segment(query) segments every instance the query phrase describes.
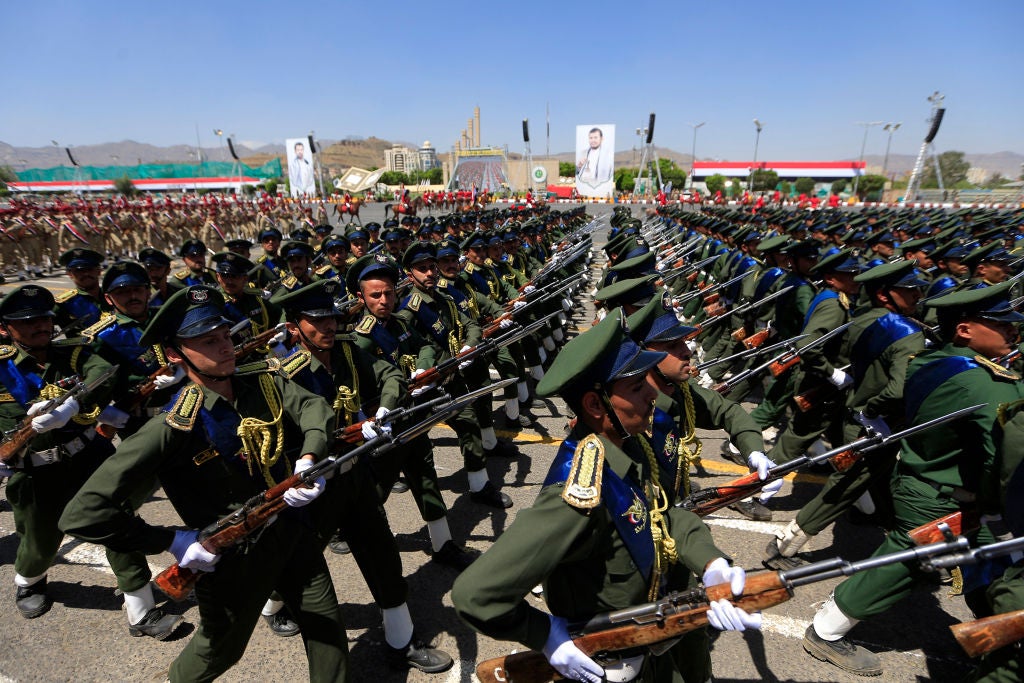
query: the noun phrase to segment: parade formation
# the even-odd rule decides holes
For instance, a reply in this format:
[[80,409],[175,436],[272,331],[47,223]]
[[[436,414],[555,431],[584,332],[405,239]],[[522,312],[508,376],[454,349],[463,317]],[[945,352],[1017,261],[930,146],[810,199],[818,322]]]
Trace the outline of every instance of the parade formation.
[[[101,629],[161,643],[160,680],[209,681],[226,674],[252,649],[256,631],[301,639],[307,663],[266,677],[318,681],[377,680],[351,662],[352,602],[338,597],[355,580],[384,635],[376,657],[399,674],[438,676],[470,661],[479,681],[711,681],[727,641],[747,641],[786,600],[804,607],[801,647],[813,680],[890,675],[880,656],[850,631],[921,610],[930,584],[961,597],[966,623],[953,628],[974,681],[1021,681],[1024,627],[1024,361],[1020,358],[1024,215],[1021,209],[755,206],[660,202],[655,208],[525,202],[497,207],[475,194],[462,203],[400,199],[395,217],[361,223],[357,203],[214,195],[107,199],[12,200],[0,213],[0,261],[8,284],[0,301],[0,473],[16,530],[11,604],[36,642],[55,652],[53,583],[68,569],[59,558],[65,537],[101,547],[125,616],[95,612]],[[442,567],[455,652],[421,626],[434,616],[416,607],[421,571],[410,572],[389,514],[398,505],[410,508],[431,566]],[[718,510],[770,532],[742,561],[711,521]],[[846,519],[885,535],[876,550],[826,545],[827,530]],[[510,496],[498,462],[532,471],[537,483],[526,504]],[[712,478],[701,434],[718,434],[721,456],[736,478]],[[808,473],[823,475],[796,508],[786,483]],[[339,576],[330,561],[350,554],[360,575]],[[74,288],[55,292],[43,286],[50,272],[64,273]],[[832,592],[811,604],[809,586],[841,578]],[[455,470],[437,466],[442,446],[458,448]],[[562,431],[543,428],[537,412],[550,409]],[[761,642],[766,679],[773,663],[772,641]],[[492,519],[488,537],[463,518]],[[498,642],[484,658],[473,645],[478,639]],[[82,668],[75,678],[105,679],[107,672]],[[181,603],[198,604],[195,620],[185,619]],[[548,450],[525,453],[531,435]],[[154,519],[154,499],[173,508]]]

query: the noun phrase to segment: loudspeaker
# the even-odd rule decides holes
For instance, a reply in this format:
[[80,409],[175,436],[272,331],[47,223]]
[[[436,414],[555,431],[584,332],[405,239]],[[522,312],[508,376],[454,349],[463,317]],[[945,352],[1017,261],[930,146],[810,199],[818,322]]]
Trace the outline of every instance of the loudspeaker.
[[240,160],[233,146],[233,142],[230,136],[227,140],[227,142],[230,153],[234,160]]
[[307,136],[308,145],[312,154],[316,154],[317,152],[312,135]]
[[655,112],[650,113],[648,131],[646,141],[647,144],[651,144],[653,139],[655,124]]
[[530,142],[528,124],[528,119],[523,119],[522,123],[523,139],[524,142]]
[[74,158],[71,153],[70,148],[65,148],[66,153],[69,159],[71,164],[76,167],[79,165]]
[[944,115],[944,108],[937,109],[930,129],[925,139],[925,143],[931,143],[936,136]]

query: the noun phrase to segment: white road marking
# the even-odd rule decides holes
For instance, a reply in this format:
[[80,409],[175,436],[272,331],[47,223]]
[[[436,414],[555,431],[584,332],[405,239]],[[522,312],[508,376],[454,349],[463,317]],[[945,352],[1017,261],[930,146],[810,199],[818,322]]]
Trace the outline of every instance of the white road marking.
[[789,523],[782,523],[760,522],[751,520],[709,516],[703,518],[704,522],[710,526],[715,526],[775,536],[782,533]]

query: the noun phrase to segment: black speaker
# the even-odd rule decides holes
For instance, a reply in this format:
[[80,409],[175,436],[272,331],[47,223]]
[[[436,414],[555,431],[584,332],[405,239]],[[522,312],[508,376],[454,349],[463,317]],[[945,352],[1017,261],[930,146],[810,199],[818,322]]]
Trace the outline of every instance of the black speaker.
[[655,124],[655,113],[651,112],[649,119],[649,123],[646,141],[647,144],[651,144],[653,139]]
[[74,158],[71,153],[70,148],[65,148],[66,153],[69,159],[71,164],[76,167],[79,165]]
[[944,108],[937,109],[930,129],[925,139],[925,143],[931,143],[937,134],[944,115]]
[[312,154],[316,154],[317,152],[312,135],[307,136],[308,145]]
[[528,124],[528,119],[523,119],[522,123],[523,139],[524,142],[530,142]]
[[227,141],[228,146],[230,153],[234,160],[240,160],[233,146],[233,140],[229,137]]

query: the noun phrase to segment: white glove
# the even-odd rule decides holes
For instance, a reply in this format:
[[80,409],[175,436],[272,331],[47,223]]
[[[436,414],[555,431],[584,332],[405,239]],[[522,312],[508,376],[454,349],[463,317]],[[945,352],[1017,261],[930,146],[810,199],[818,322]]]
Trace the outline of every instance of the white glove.
[[[283,498],[286,504],[290,507],[296,508],[305,506],[317,498],[323,492],[326,482],[325,477],[321,476],[314,481],[313,487],[290,488],[283,494]],[[311,460],[306,458],[300,458],[296,463],[294,470],[294,474],[300,474],[305,471],[314,466],[315,463]]]
[[364,440],[368,441],[377,437],[379,434],[377,425],[373,422],[368,420],[364,420],[361,425],[361,433]]
[[[460,363],[458,367],[459,370],[463,370],[467,368],[472,364],[473,360],[471,358],[470,360],[466,360]],[[465,353],[467,351],[471,349],[471,346],[465,345],[460,349],[459,354]]]
[[118,429],[123,429],[126,425],[131,415],[111,405],[102,410],[96,419],[98,423],[108,425]]
[[33,429],[38,433],[42,433],[65,426],[71,418],[79,413],[79,403],[72,397],[48,414],[37,415],[43,408],[46,402],[42,401],[33,404],[27,412],[28,417],[32,417],[31,424]]
[[[732,604],[727,600],[723,599],[716,602],[711,602],[707,614],[709,623],[718,630],[733,630],[742,631],[746,629],[759,629],[761,625],[761,612],[750,614]],[[706,587],[723,583],[729,583],[732,595],[741,595],[745,584],[745,571],[740,567],[730,566],[724,558],[715,558],[705,571],[702,580]]]
[[511,318],[507,318],[499,322],[499,328],[504,330],[514,326],[514,322]]
[[536,287],[528,284],[523,288],[522,293],[522,294],[527,295],[531,294],[536,291]]
[[760,451],[754,451],[748,456],[747,463],[751,472],[757,471],[759,479],[763,481],[768,476],[768,472],[770,468],[775,466],[775,463],[766,457],[764,453]]
[[388,422],[381,422],[391,411],[385,407],[381,406],[377,410],[375,414],[376,427],[382,434],[391,435],[392,431],[392,425]]
[[891,430],[882,417],[871,418],[862,412],[857,412],[854,416],[855,421],[862,425],[870,432],[886,437],[891,434]]
[[854,383],[852,377],[841,369],[835,368],[828,380],[837,388],[842,389],[850,386]]
[[707,614],[709,624],[720,631],[744,631],[748,629],[760,630],[762,622],[762,616],[760,612],[749,614],[742,609],[734,605],[727,600],[722,599],[716,602],[711,602]]
[[268,340],[268,346],[272,347],[275,345],[284,343],[288,336],[288,332],[287,329],[282,329],[273,336]]
[[164,389],[174,385],[183,380],[187,376],[184,368],[175,364],[170,365],[173,374],[169,375],[163,374],[157,376],[154,380],[154,385],[157,390]]
[[524,301],[518,300],[520,301],[514,301],[513,304],[513,311],[518,310],[526,306],[528,304]]
[[[410,393],[411,396],[415,397],[429,391],[436,386],[432,383],[413,389]],[[420,375],[427,371],[424,369],[415,369],[410,378],[415,379]]]
[[212,572],[215,566],[220,559],[220,555],[216,555],[209,552],[197,541],[199,531],[193,530],[177,530],[169,550],[175,557],[180,567],[202,572]]
[[604,670],[574,644],[569,636],[565,619],[549,614],[550,626],[549,636],[542,650],[551,665],[560,675],[569,680],[582,681],[590,683],[598,683],[603,680]]
[[561,300],[561,304],[563,311],[567,312],[571,311],[573,307],[573,303],[570,298],[566,297]]

